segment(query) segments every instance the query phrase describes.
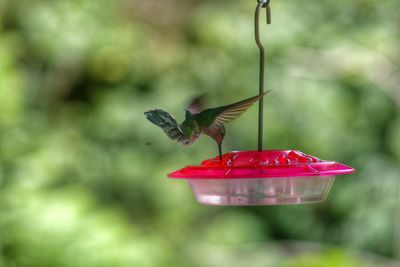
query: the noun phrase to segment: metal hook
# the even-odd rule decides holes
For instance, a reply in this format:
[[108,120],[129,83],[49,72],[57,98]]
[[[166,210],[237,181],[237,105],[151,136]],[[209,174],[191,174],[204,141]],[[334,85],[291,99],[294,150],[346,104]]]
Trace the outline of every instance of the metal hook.
[[271,24],[271,15],[270,0],[258,0],[256,1],[260,4],[262,4],[261,8],[266,8],[266,18],[267,24]]
[[[255,15],[255,39],[260,52],[260,57],[259,80],[259,95],[264,95],[264,83],[265,61],[265,51],[260,39],[259,23],[259,19],[260,13],[261,8],[266,8],[266,14],[267,24],[271,24],[271,15],[270,0],[257,0],[258,3],[256,8]],[[258,151],[263,151],[263,106],[264,102],[262,97],[259,101],[259,109],[258,132]]]

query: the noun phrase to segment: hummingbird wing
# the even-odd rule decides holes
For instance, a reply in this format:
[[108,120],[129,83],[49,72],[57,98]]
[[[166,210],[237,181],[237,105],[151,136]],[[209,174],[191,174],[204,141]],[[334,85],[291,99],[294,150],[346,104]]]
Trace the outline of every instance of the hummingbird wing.
[[205,94],[203,94],[201,95],[196,97],[191,100],[186,110],[186,111],[190,113],[186,115],[191,115],[199,113],[204,109],[204,104]]
[[203,121],[205,125],[201,126],[210,127],[221,126],[235,119],[245,112],[249,108],[255,103],[262,97],[266,94],[270,92],[269,90],[262,95],[259,95],[225,106],[209,109],[205,110],[198,115],[201,116],[200,121]]
[[144,114],[149,121],[158,126],[165,132],[170,139],[179,141],[180,142],[184,140],[184,135],[182,131],[174,117],[167,112],[164,111],[159,109],[155,109],[157,110],[151,110],[144,113]]

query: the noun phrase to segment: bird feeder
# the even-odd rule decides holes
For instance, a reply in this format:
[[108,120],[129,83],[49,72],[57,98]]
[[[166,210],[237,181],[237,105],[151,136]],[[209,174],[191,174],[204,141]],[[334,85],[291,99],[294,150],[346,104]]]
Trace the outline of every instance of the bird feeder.
[[333,161],[324,161],[296,150],[265,150],[263,151],[243,151],[231,152],[223,155],[222,160],[218,157],[204,161],[198,166],[189,166],[169,174],[169,178],[182,179],[187,179],[198,201],[203,204],[232,206],[249,205],[265,205],[298,204],[321,202],[325,200],[334,181],[335,176],[353,173],[355,169]]
[[[262,96],[259,100],[258,141],[258,151],[237,151],[224,154],[222,158],[218,157],[206,160],[199,165],[186,167],[168,174],[168,178],[179,179],[187,179],[197,199],[201,204],[230,206],[300,204],[321,202],[326,199],[336,176],[354,173],[355,169],[337,162],[323,160],[296,150],[263,150],[263,99]],[[271,24],[271,17],[270,0],[258,0],[255,15],[255,39],[260,52],[259,81],[259,95],[264,95],[264,78],[265,56],[264,48],[260,40],[259,25],[260,10],[265,7],[267,15],[267,24]]]

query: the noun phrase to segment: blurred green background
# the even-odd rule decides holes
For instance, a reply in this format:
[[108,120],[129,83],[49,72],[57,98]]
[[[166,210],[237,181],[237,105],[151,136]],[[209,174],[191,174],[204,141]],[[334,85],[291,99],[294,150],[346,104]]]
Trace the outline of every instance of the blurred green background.
[[[157,107],[170,111],[181,122],[186,102],[195,95],[208,91],[211,106],[230,103],[256,94],[258,89],[258,50],[254,43],[253,18],[256,1],[166,0],[160,1],[115,0],[0,0],[0,266],[21,267],[40,267],[179,266],[317,267],[400,266],[400,211],[399,204],[400,152],[400,4],[398,0],[272,1],[273,25],[261,25],[263,40],[267,50],[266,88],[274,91],[265,98],[265,145],[267,149],[298,149],[324,159],[332,159],[357,167],[357,174],[338,178],[327,201],[316,205],[269,207],[212,207],[198,205],[185,181],[166,180],[167,172],[217,155],[213,139],[204,137],[191,147],[183,147],[172,142],[143,116],[143,111]],[[257,109],[253,108],[227,127],[224,151],[256,149]]]

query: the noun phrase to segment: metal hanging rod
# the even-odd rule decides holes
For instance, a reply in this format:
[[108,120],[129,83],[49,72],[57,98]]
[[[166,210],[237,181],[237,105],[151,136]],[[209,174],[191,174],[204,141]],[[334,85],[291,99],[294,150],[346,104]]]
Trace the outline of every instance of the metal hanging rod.
[[[258,3],[256,8],[254,26],[255,24],[255,39],[260,52],[260,56],[259,79],[259,95],[264,95],[264,84],[265,62],[265,52],[264,48],[260,39],[259,20],[260,22],[260,12],[262,8],[266,8],[266,20],[267,24],[271,24],[271,15],[270,0],[257,0]],[[263,106],[264,102],[264,98],[262,96],[259,101],[259,109],[258,132],[258,151],[263,151],[263,116],[264,110]]]

